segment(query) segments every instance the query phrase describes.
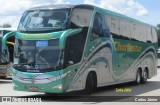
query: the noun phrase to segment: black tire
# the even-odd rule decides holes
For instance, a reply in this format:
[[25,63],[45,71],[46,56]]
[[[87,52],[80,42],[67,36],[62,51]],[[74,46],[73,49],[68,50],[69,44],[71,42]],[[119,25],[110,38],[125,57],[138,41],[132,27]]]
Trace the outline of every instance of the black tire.
[[46,96],[60,96],[60,94],[56,93],[45,93]]
[[51,93],[44,93],[44,95],[49,96],[53,96],[53,94]]
[[144,84],[146,83],[148,78],[148,74],[147,70],[144,70],[143,75],[141,78],[141,83]]
[[136,77],[135,84],[138,85],[141,83],[141,73],[139,69],[136,74]]
[[84,92],[85,95],[90,95],[93,91],[95,87],[94,84],[95,84],[94,81],[95,83],[93,76],[93,74],[91,73],[89,73],[86,80],[86,84]]

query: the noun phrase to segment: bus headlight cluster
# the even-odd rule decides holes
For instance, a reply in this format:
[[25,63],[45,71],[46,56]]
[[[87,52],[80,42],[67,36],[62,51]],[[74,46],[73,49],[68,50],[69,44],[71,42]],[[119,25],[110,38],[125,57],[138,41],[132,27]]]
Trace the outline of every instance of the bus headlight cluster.
[[65,73],[54,77],[53,76],[49,78],[48,79],[52,81],[56,81],[63,78],[67,76],[67,73]]
[[54,89],[58,88],[60,91],[62,88],[62,84],[58,85],[55,86],[51,88]]
[[68,73],[66,73],[55,76],[50,75],[46,74],[36,74],[31,76],[33,77],[28,77],[28,76],[22,73],[18,73],[14,76],[12,77],[19,81],[23,83],[27,83],[38,84],[44,84],[56,81],[61,79],[67,76]]
[[19,81],[25,83],[30,83],[30,78],[22,73],[17,73],[16,76],[14,76],[12,77]]
[[60,76],[53,77],[47,78],[52,81],[56,81],[61,79],[63,78],[59,75]]

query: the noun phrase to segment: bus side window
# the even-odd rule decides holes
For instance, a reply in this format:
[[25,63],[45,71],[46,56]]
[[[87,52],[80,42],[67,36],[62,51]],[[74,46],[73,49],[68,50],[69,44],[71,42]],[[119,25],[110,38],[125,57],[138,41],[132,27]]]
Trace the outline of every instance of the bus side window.
[[92,40],[102,37],[109,37],[109,29],[106,23],[105,17],[106,16],[100,13],[96,13],[95,16],[93,24],[92,33],[91,40]]
[[153,43],[156,43],[157,41],[157,34],[156,29],[152,27],[152,31],[153,39]]
[[120,19],[120,34],[122,39],[125,39],[130,40],[131,36],[129,35],[131,34],[130,31],[130,26],[128,25],[130,25],[128,21],[124,19]]
[[153,37],[152,36],[151,27],[150,26],[146,26],[146,30],[147,34],[145,35],[147,35],[146,39],[147,43],[152,43]]
[[131,32],[131,36],[132,40],[139,41],[140,40],[139,33],[139,26],[138,28],[139,25],[138,24],[134,22],[130,22]]

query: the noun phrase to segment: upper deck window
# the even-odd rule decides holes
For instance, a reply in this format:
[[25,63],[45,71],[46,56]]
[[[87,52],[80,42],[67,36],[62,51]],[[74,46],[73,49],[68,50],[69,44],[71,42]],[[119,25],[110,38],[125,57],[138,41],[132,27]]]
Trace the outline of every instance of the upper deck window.
[[56,10],[44,10],[32,11],[28,11],[25,13],[24,14],[21,19],[18,29],[18,31],[26,31],[24,32],[31,31],[46,31],[53,30],[51,31],[59,29],[61,30],[66,29],[66,26],[69,15],[69,11],[71,10],[67,9],[58,9]]
[[102,37],[109,37],[110,33],[107,23],[105,19],[105,15],[101,13],[97,12],[95,15],[93,24],[92,33],[91,40],[92,40]]
[[71,17],[71,22],[70,26],[71,28],[84,27],[89,27],[92,17],[93,13],[93,10],[80,8],[77,8],[73,10]]

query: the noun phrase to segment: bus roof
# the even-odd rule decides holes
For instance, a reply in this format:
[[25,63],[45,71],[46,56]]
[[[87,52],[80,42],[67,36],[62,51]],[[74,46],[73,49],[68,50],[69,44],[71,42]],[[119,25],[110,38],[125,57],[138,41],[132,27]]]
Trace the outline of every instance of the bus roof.
[[60,9],[65,8],[63,9],[68,8],[73,8],[74,6],[75,5],[64,4],[60,4],[58,5],[49,5],[41,6],[28,9],[31,10],[39,10],[52,9]]
[[31,10],[40,10],[53,9],[61,9],[64,8],[62,9],[72,8],[70,9],[77,7],[81,7],[94,9],[95,6],[84,4],[77,5],[63,4],[59,4],[57,5],[49,5],[41,6],[28,9]]
[[10,31],[16,31],[18,29],[16,28],[0,28],[0,31],[5,31],[3,30]]
[[74,5],[66,4],[60,4],[56,5],[51,5],[41,6],[33,8],[28,9],[31,10],[39,10],[54,9],[60,9],[64,8],[62,9],[68,8],[72,8],[70,9],[78,7],[83,8],[94,9],[95,8],[99,10],[104,12],[105,13],[109,14],[113,16],[115,16],[119,18],[121,18],[134,22],[142,24],[148,26],[154,27],[155,29],[155,26],[150,25],[146,23],[140,21],[132,18],[125,15],[120,14],[106,9],[101,8],[96,6],[85,4]]

